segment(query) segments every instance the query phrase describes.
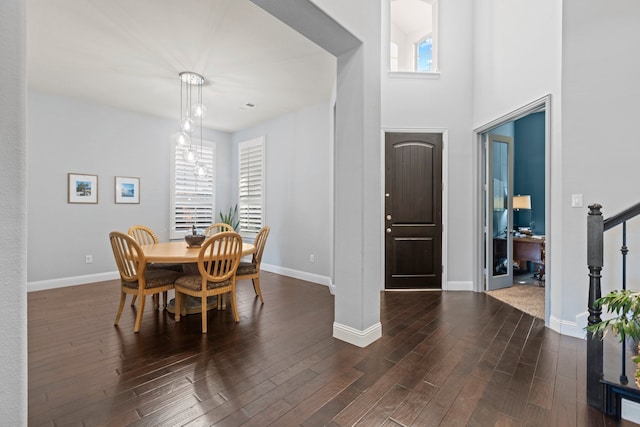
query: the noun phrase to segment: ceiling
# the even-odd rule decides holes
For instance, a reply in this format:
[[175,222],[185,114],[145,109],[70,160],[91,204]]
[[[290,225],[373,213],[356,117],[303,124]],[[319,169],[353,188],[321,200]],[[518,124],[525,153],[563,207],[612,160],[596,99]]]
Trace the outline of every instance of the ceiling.
[[[240,130],[264,121],[329,99],[336,77],[336,58],[247,0],[27,0],[27,64],[29,88],[175,120],[177,125],[180,108],[180,71],[194,71],[204,76],[203,101],[209,111],[203,121],[205,127],[230,132]],[[247,103],[255,104],[255,108],[246,108]]]
[[406,34],[410,34],[422,31],[427,27],[431,28],[432,13],[434,0],[393,0],[390,5],[391,9],[391,19],[392,23],[396,28],[401,29]]

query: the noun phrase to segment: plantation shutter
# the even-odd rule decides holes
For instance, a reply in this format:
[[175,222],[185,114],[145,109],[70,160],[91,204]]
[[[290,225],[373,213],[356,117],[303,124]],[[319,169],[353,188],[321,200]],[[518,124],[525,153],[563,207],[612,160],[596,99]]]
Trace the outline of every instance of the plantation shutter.
[[263,137],[239,143],[239,227],[241,233],[250,234],[257,234],[262,227],[264,222],[264,137]]
[[200,162],[205,163],[209,172],[206,177],[197,177],[194,173],[194,163],[185,161],[182,154],[188,147],[173,143],[172,170],[172,183],[171,224],[170,235],[171,239],[181,238],[195,226],[199,229],[204,229],[215,221],[215,208],[214,204],[215,198],[214,178],[215,174],[215,147],[213,143],[202,141],[202,153],[200,146],[196,147]]

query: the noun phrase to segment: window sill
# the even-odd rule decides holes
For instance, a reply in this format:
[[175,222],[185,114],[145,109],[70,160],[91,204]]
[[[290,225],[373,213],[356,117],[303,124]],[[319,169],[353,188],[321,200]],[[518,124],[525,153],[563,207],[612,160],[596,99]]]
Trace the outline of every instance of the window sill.
[[440,79],[440,72],[436,71],[432,72],[414,72],[408,71],[404,72],[400,71],[389,71],[387,75],[391,78],[397,78],[406,79],[410,78],[415,79]]

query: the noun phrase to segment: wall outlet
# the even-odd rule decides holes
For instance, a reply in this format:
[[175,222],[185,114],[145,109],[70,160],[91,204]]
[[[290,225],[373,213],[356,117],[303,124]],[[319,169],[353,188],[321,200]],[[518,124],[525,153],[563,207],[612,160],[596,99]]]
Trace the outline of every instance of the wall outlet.
[[85,263],[87,264],[91,264],[93,261],[92,255],[85,255]]
[[314,254],[310,254],[309,257],[309,262],[314,263],[315,263],[315,256]]

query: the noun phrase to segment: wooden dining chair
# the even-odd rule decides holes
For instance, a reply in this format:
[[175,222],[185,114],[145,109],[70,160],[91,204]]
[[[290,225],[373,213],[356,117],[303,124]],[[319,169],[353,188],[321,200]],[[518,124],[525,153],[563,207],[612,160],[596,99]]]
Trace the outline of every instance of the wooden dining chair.
[[[182,275],[176,271],[157,269],[147,270],[147,263],[143,251],[135,239],[128,235],[120,232],[114,231],[109,234],[110,241],[115,259],[121,277],[121,295],[120,302],[114,325],[118,325],[123,309],[127,293],[140,298],[137,316],[134,326],[134,332],[139,332],[147,295],[156,295],[174,288],[174,282]],[[166,309],[166,298],[164,302]]]
[[231,225],[224,223],[214,223],[206,228],[204,234],[208,237],[210,237],[218,233],[228,231],[235,231]]
[[[159,241],[156,234],[149,227],[142,225],[134,225],[128,229],[127,234],[135,239],[138,244],[142,245],[157,244]],[[147,263],[147,270],[156,269],[173,270],[181,273],[183,272],[183,268],[182,264],[159,264]],[[157,308],[159,303],[158,295],[153,295],[154,308]],[[164,291],[163,296],[164,305],[166,306],[167,298],[167,293]],[[138,295],[134,295],[130,304],[134,306]]]
[[156,244],[158,243],[158,239],[156,235],[149,227],[142,225],[135,225],[130,227],[127,234],[132,237],[141,245]]
[[264,302],[260,286],[260,269],[261,261],[268,235],[270,231],[270,227],[264,226],[259,232],[254,241],[255,251],[253,254],[251,262],[240,262],[236,275],[236,280],[252,279],[254,290],[263,304]]
[[231,304],[235,321],[239,323],[239,316],[237,310],[235,289],[236,281],[236,272],[242,252],[242,237],[237,233],[228,231],[215,234],[204,242],[200,250],[197,263],[199,274],[183,276],[176,280],[175,287],[176,298],[175,303],[175,321],[179,323],[181,314],[186,314],[185,301],[184,295],[189,295],[201,298],[202,333],[207,333],[207,297],[212,296],[222,296],[228,293],[231,295]]

